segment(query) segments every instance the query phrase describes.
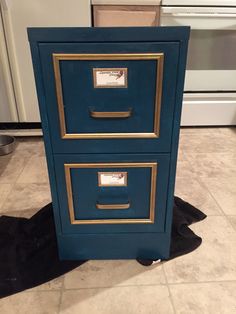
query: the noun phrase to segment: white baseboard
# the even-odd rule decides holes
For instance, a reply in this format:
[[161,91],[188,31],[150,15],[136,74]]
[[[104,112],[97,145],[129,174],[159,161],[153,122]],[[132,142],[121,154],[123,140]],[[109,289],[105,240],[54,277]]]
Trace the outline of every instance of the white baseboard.
[[42,136],[42,130],[40,129],[10,129],[8,130],[0,130],[0,134],[4,134],[14,136],[21,136],[25,137],[30,136]]
[[225,93],[226,94],[185,94],[184,98],[182,111],[181,126],[225,126],[236,125],[236,93],[229,94]]

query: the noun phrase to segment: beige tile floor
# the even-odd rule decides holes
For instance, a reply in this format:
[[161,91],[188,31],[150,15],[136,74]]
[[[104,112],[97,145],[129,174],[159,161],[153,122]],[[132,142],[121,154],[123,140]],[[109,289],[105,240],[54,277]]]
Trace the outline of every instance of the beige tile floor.
[[[51,314],[55,313],[72,314],[126,314],[179,313],[183,314],[196,313],[227,313],[231,314],[236,313],[236,128],[186,128],[181,130],[181,134],[176,187],[176,194],[204,211],[209,216],[206,220],[193,226],[193,230],[204,238],[201,247],[190,254],[180,257],[168,262],[162,263],[149,267],[143,267],[133,260],[115,261],[90,261],[67,274],[50,282],[29,290],[0,300],[0,313],[9,314],[23,314],[28,313]],[[17,148],[12,155],[0,157],[0,214],[29,217],[44,205],[50,202],[50,196],[42,138],[38,138],[18,139]]]

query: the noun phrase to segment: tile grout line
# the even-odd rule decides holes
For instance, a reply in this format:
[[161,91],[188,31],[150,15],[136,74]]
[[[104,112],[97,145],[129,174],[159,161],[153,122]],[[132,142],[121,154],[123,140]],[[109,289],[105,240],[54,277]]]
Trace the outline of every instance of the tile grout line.
[[[16,178],[14,182],[6,183],[1,183],[4,184],[8,184],[12,185],[11,188],[2,204],[0,207],[0,216],[3,215],[7,215],[12,211],[10,210],[9,212],[4,210],[4,206],[10,194],[13,190],[15,188],[16,184],[29,184],[27,185],[37,184],[37,182],[17,182],[19,178],[25,169],[27,165],[31,159],[36,157],[39,158],[46,158],[45,155],[41,156],[36,156],[32,155],[29,157],[22,157],[23,160],[24,158],[24,164],[21,171],[20,172]],[[14,210],[14,212],[21,212],[21,209],[17,209],[19,210]],[[48,184],[48,182],[43,182],[43,184]],[[18,156],[13,156],[14,158]],[[37,208],[38,210],[38,207]]]
[[65,286],[63,286],[63,292],[68,291],[81,290],[98,289],[105,289],[118,288],[122,288],[126,287],[126,288],[130,287],[134,287],[143,286],[141,287],[150,286],[166,286],[166,281],[165,283],[151,284],[132,284],[124,285],[102,286],[94,286],[86,287],[78,288],[80,287],[74,288],[65,288]]
[[165,271],[163,263],[161,265],[163,273],[165,278],[167,289],[168,289],[170,302],[172,306],[174,313],[176,314],[176,311],[173,298],[168,282],[167,276]]
[[225,218],[229,224],[230,224],[233,229],[234,231],[235,229],[233,225],[228,217],[228,215],[226,215],[224,211],[218,202],[215,198],[214,196],[205,184],[202,182],[202,183],[205,187],[218,206],[220,209],[223,215],[221,216],[225,217]]
[[10,194],[11,191],[12,193],[13,188],[15,185],[15,183],[1,183],[1,185],[7,184],[11,185],[11,189],[10,187],[9,191],[6,196],[3,202],[0,207],[0,216],[1,216],[3,211],[4,214],[4,212],[3,210],[2,212],[3,206],[8,198],[8,197]]
[[[26,158],[27,157],[23,157],[24,161],[25,162],[23,167],[22,168],[22,169],[18,175],[15,181],[11,183],[4,183],[7,184],[12,184],[12,186],[8,194],[7,195],[7,196],[1,206],[0,209],[2,211],[3,208],[5,203],[6,203],[8,197],[17,183],[17,181],[24,170],[28,161],[30,160],[30,157]],[[1,216],[1,213],[0,214]]]
[[212,194],[204,182],[203,178],[196,177],[196,180],[200,186],[204,188],[209,194],[217,206],[218,211],[219,209],[219,214],[217,215],[218,214],[211,215],[207,215],[207,217],[210,216],[224,216],[224,212],[219,204],[213,196]]
[[[95,289],[112,289],[117,288],[140,287],[150,287],[161,286],[165,286],[170,285],[168,286],[187,285],[191,285],[210,284],[216,284],[231,283],[235,283],[236,285],[236,280],[226,280],[222,281],[206,281],[184,282],[168,283],[148,284],[143,284],[115,286],[92,287],[80,288],[68,288],[66,289],[62,287],[61,289],[52,289],[54,290],[43,289],[37,290],[37,292],[47,292],[52,291],[57,292],[61,291],[62,293],[68,291],[86,290]],[[35,293],[36,291],[30,291],[24,290],[26,291],[22,291],[22,293]]]
[[210,195],[217,205],[219,209],[222,214],[221,216],[224,216],[225,214],[219,203],[217,201],[211,192],[208,188],[203,179],[205,178],[197,178],[196,181],[197,179],[198,183],[204,187]]
[[58,312],[57,313],[59,314],[61,310],[61,306],[62,302],[63,293],[65,290],[64,284],[65,278],[65,273],[63,276],[62,285],[60,290],[60,294],[58,308]]
[[180,285],[192,285],[209,284],[214,284],[231,283],[235,283],[236,285],[236,280],[226,280],[214,281],[210,280],[212,281],[197,281],[193,282],[189,281],[183,282],[179,282],[173,283],[175,282],[169,283],[167,283],[171,286]]

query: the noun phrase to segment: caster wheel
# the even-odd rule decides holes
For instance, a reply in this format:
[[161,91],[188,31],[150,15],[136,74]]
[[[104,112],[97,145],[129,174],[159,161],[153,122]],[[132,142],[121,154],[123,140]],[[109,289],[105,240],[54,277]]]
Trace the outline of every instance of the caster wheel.
[[144,266],[150,266],[161,262],[161,259],[155,260],[141,259],[137,259],[137,262]]

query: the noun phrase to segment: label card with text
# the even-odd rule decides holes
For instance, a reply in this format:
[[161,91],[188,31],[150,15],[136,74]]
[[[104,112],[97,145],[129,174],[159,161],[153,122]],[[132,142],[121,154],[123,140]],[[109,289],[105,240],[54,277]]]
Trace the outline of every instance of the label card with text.
[[99,186],[127,186],[127,172],[98,172],[98,182]]
[[127,68],[95,68],[93,69],[93,73],[94,87],[97,88],[112,88],[127,87]]

